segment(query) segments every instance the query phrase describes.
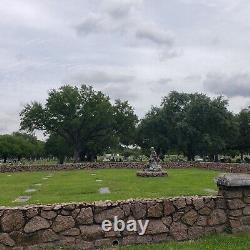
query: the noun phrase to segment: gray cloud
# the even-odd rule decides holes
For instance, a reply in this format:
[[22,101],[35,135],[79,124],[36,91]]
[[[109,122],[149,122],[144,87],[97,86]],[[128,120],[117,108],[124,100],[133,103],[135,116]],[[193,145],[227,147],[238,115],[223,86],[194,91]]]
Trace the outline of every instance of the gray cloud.
[[172,35],[168,32],[162,29],[160,29],[156,27],[144,26],[146,27],[139,27],[136,31],[135,35],[137,39],[140,39],[149,41],[156,44],[168,46],[172,46],[174,42],[174,39]]
[[75,26],[78,35],[83,36],[83,35],[94,34],[101,32],[107,32],[105,33],[114,32],[120,32],[132,27],[133,27],[133,11],[139,7],[143,2],[139,0],[131,0],[117,1],[109,0],[107,1],[103,1],[101,5],[101,9],[99,12],[91,13],[85,18],[82,22]]
[[240,74],[230,75],[230,76],[222,74],[216,73],[209,73],[203,83],[204,86],[206,90],[212,93],[217,94],[225,95],[229,97],[234,97],[238,96],[245,97],[250,97],[250,74]]
[[[112,15],[108,15],[104,13],[100,14],[91,14],[82,21],[82,22],[75,26],[76,31],[78,35],[83,36],[90,34],[96,34],[102,32],[108,33],[112,32],[116,32],[120,33],[125,31],[129,37],[131,33],[134,34],[135,39],[149,42],[155,45],[157,45],[169,47],[173,46],[174,42],[174,37],[170,32],[163,29],[153,23],[146,23],[142,19],[138,18],[133,18],[128,14],[130,9],[125,9],[124,14],[120,15],[118,13],[124,9],[121,7],[113,10],[117,13],[117,16],[113,14]],[[130,39],[134,38],[132,36]],[[123,20],[116,20],[121,19]]]
[[143,1],[141,0],[125,0],[121,1],[113,0],[108,0],[103,2],[103,8],[112,18],[116,19],[120,19],[128,17],[131,13],[132,15],[132,11],[138,8],[142,5]]
[[97,35],[102,34],[106,35],[115,34],[119,34],[122,39],[128,43],[138,47],[147,45],[147,46],[158,50],[159,55],[159,59],[163,61],[167,58],[173,58],[181,54],[174,48],[173,48],[175,40],[173,34],[169,31],[150,20],[146,20],[142,15],[142,4],[144,2],[139,0],[135,1],[131,0],[118,1],[114,1],[104,1],[100,12],[91,13],[81,22],[74,27],[77,34],[81,37],[85,37],[90,34]]
[[91,34],[96,35],[103,33],[102,34],[119,33],[127,32],[128,27],[129,29],[129,23],[128,25],[126,19],[120,20],[116,19],[112,16],[103,13],[101,14],[91,14],[88,16],[81,22],[74,27],[76,31],[77,35],[81,36],[79,37],[84,37]]
[[100,31],[104,29],[103,22],[102,24],[102,19],[99,17],[94,15],[90,15],[92,16],[87,17],[84,21],[74,27],[79,35],[87,35],[91,33],[95,33]]

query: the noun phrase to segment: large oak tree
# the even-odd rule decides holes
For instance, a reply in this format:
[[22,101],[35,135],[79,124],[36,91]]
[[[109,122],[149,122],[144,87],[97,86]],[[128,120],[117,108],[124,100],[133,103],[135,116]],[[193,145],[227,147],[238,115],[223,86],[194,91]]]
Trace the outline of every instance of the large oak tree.
[[[75,162],[86,158],[90,160],[94,158],[98,154],[118,143],[131,143],[131,140],[125,140],[125,133],[132,134],[137,120],[132,108],[127,102],[116,101],[115,105],[112,105],[108,96],[99,91],[95,91],[92,87],[84,85],[77,87],[66,85],[59,88],[58,90],[54,89],[50,91],[47,99],[44,105],[40,103],[36,102],[26,105],[21,114],[21,129],[31,132],[35,130],[42,130],[46,134],[61,137],[69,146],[73,148],[73,154]],[[127,126],[121,126],[126,120]]]

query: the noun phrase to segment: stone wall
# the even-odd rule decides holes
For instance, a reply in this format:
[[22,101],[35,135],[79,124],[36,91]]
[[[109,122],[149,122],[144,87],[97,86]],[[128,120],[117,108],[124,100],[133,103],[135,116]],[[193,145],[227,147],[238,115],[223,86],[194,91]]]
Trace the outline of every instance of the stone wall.
[[250,164],[236,163],[227,163],[209,162],[200,162],[196,163],[192,163],[194,167],[202,168],[206,169],[215,170],[219,170],[224,172],[237,173],[250,173]]
[[[79,247],[81,249],[91,249],[119,244],[122,245],[155,242],[170,240],[182,240],[195,239],[207,234],[216,232],[219,233],[224,231],[228,225],[225,203],[223,197],[182,197],[161,199],[139,200],[131,200],[116,202],[106,202],[71,204],[45,206],[34,206],[22,208],[4,208],[0,209],[0,249],[14,249],[18,250],[43,248],[46,249],[52,246],[58,245]],[[106,219],[112,220],[115,216],[126,221],[130,219],[141,220],[149,219],[149,224],[145,234],[139,237],[138,232],[132,232],[124,231],[120,233],[112,231],[104,232],[101,227],[102,221]]]
[[[87,169],[118,168],[142,169],[145,166],[146,162],[83,162],[85,163],[71,164],[37,165],[0,165],[0,173],[11,172],[21,172],[42,171],[53,171],[68,170],[83,169]],[[166,162],[161,164],[163,168],[169,169],[172,168],[191,168],[193,167],[209,169],[218,170],[226,172],[241,173],[250,173],[250,164],[223,163],[209,162]]]
[[218,182],[219,188],[219,194],[225,198],[226,212],[228,219],[229,227],[233,233],[243,232],[248,231],[250,232],[250,176],[248,175],[239,174],[237,175],[228,175],[224,177],[220,177]]

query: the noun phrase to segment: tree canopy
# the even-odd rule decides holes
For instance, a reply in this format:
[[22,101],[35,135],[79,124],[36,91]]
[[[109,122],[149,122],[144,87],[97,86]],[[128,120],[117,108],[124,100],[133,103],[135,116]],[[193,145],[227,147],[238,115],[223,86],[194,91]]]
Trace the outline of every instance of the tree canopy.
[[249,153],[250,151],[250,109],[248,108],[249,109],[244,109],[237,115],[237,119],[239,126],[239,135],[237,139],[237,147],[239,150],[241,154],[241,160],[243,160],[243,154],[245,153]]
[[[34,102],[25,106],[21,113],[21,129],[31,132],[37,130],[41,130],[50,136],[55,136],[64,140],[73,150],[74,161],[78,161],[81,159],[92,159],[109,148],[119,143],[123,143],[127,144],[132,143],[133,135],[137,121],[137,117],[128,102],[124,102],[117,100],[113,106],[108,96],[99,91],[95,91],[92,87],[84,85],[78,88],[69,85],[65,85],[57,90],[55,89],[51,90],[45,104]],[[132,136],[124,136],[129,133]]]
[[73,155],[73,148],[67,143],[63,137],[57,135],[51,134],[47,140],[46,139],[45,147],[45,151],[47,156],[52,156],[57,158],[60,164],[62,164],[64,161],[66,157],[72,157]]
[[141,122],[138,128],[138,144],[143,147],[150,147],[151,144],[159,151],[157,152],[164,154],[170,150],[174,150],[177,152],[181,152],[188,157],[189,160],[194,160],[194,155],[206,155],[215,156],[226,149],[231,139],[237,135],[237,126],[233,114],[228,111],[227,106],[227,101],[220,97],[212,99],[203,94],[196,93],[194,94],[180,93],[173,91],[168,96],[164,97],[160,107],[153,107]]
[[0,135],[0,155],[4,160],[4,162],[6,162],[8,157],[9,158],[15,158],[19,160],[23,157],[33,159],[41,157],[44,153],[44,144],[42,141],[38,141],[34,136],[17,132],[10,135]]

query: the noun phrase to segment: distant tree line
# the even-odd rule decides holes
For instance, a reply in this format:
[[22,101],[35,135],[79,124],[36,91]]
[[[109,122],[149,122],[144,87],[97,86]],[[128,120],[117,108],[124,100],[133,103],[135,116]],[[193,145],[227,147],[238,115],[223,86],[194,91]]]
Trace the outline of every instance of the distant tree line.
[[7,159],[14,159],[18,161],[19,161],[23,158],[30,159],[36,159],[44,156],[44,142],[38,140],[35,136],[28,134],[16,132],[10,135],[0,135],[0,158],[2,158],[5,164],[7,161]]
[[[244,109],[238,114],[234,114],[228,110],[228,101],[223,97],[211,98],[203,94],[196,93],[192,94],[173,92],[163,98],[160,107],[152,107],[143,119],[139,120],[134,111],[133,107],[126,101],[116,100],[112,103],[108,96],[99,91],[95,91],[92,87],[84,85],[77,87],[66,85],[56,90],[51,90],[44,105],[38,102],[33,102],[25,106],[21,113],[21,133],[0,136],[0,157],[6,161],[8,157],[16,157],[19,161],[22,157],[31,159],[39,157],[57,157],[61,164],[67,158],[73,158],[75,162],[95,160],[97,156],[106,152],[119,151],[123,148],[124,154],[131,154],[130,145],[140,146],[143,152],[148,153],[149,148],[153,146],[162,157],[171,152],[184,154],[189,160],[193,160],[196,155],[207,157],[211,160],[218,160],[218,154],[224,154],[231,155],[240,154],[243,160],[243,155],[250,153],[250,109]],[[39,141],[32,134],[39,130],[43,132],[47,139],[46,142]]]

